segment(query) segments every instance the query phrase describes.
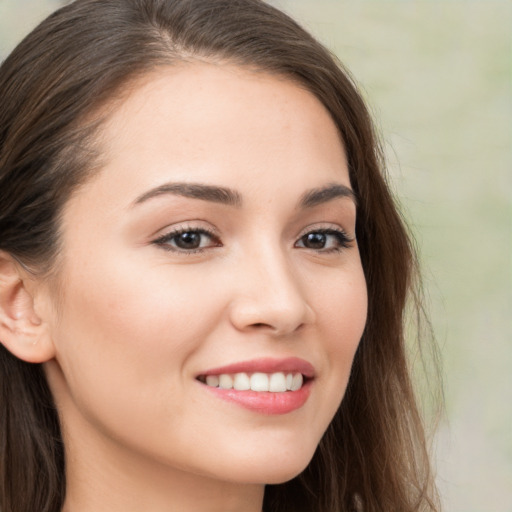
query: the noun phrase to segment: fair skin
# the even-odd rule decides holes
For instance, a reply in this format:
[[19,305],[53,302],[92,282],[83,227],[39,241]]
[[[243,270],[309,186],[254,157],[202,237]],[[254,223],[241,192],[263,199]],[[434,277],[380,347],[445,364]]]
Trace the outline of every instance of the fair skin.
[[[25,359],[42,361],[61,416],[66,449],[67,492],[64,512],[213,512],[261,512],[264,484],[289,481],[306,467],[342,399],[366,318],[366,287],[355,236],[355,202],[351,196],[346,157],[334,123],[321,103],[311,94],[290,81],[228,65],[194,63],[157,71],[136,85],[108,119],[102,133],[103,169],[71,197],[62,216],[63,251],[58,264],[59,298],[51,287],[25,279],[24,285],[33,303],[31,324],[40,337],[25,347]],[[204,377],[222,367],[250,361],[254,372],[308,374],[304,389],[284,392],[224,391],[207,385]],[[229,189],[228,201],[224,192],[212,198],[212,187]]]

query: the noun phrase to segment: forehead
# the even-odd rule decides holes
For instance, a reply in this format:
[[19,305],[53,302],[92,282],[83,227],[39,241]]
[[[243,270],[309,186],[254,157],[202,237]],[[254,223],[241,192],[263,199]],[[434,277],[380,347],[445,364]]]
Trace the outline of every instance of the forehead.
[[278,186],[283,179],[291,185],[298,184],[303,189],[337,178],[349,185],[344,149],[338,132],[328,112],[314,95],[291,80],[226,64],[206,63],[185,63],[175,67],[163,68],[134,83],[113,110],[102,130],[100,143],[104,170],[97,175],[104,180],[107,173],[118,190],[128,187],[133,188],[132,194],[139,195],[141,189],[155,187],[167,179],[178,181],[192,180],[215,184],[230,183],[235,186]]

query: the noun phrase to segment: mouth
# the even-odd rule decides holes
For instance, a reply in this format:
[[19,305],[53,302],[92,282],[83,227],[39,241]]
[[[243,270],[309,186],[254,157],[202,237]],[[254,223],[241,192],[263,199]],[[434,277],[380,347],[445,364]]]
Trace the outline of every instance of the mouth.
[[297,391],[302,388],[303,384],[310,380],[299,372],[293,373],[276,372],[269,374],[258,372],[250,374],[243,372],[231,374],[225,373],[217,375],[201,375],[196,379],[210,387],[224,389],[233,389],[237,391],[246,391],[280,393]]
[[215,396],[255,412],[266,414],[283,414],[291,412],[303,406],[309,397],[315,374],[313,366],[304,360],[296,358],[280,359],[262,359],[239,363],[209,370],[197,376],[196,380]]

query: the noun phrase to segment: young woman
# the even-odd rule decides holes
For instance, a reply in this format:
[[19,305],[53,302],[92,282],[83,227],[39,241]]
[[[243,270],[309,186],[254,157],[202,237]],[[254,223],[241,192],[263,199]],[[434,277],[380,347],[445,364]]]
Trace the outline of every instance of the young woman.
[[12,52],[0,69],[0,476],[1,512],[173,511],[246,512],[420,511],[437,509],[423,431],[414,398],[404,348],[403,313],[414,276],[414,260],[410,243],[383,177],[381,158],[368,113],[352,82],[324,48],[285,15],[259,0],[77,0],[49,17]]

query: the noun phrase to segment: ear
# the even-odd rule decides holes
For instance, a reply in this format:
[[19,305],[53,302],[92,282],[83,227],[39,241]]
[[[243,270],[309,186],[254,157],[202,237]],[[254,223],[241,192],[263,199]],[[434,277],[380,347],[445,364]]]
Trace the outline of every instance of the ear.
[[0,250],[0,343],[14,355],[20,359],[30,363],[40,363],[45,362],[53,358],[55,354],[47,322],[36,313],[34,302],[35,278],[26,272],[13,257]]

